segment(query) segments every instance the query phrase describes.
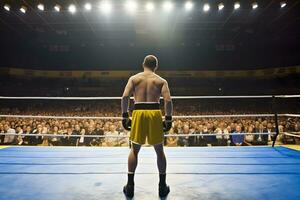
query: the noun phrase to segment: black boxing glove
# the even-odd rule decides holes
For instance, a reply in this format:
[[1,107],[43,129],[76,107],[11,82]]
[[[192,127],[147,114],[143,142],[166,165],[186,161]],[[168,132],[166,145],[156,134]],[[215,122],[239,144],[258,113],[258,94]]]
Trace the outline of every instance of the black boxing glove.
[[165,116],[165,120],[163,122],[163,131],[166,132],[170,130],[172,126],[172,116]]
[[122,114],[122,124],[125,130],[126,130],[130,131],[131,129],[131,119],[129,117],[129,113],[127,112],[123,113]]

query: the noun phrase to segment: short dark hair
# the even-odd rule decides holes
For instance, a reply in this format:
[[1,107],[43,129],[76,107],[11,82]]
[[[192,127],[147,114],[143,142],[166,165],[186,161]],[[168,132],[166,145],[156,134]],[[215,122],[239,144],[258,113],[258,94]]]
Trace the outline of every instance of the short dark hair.
[[144,58],[143,65],[143,66],[148,68],[152,70],[153,72],[155,68],[158,67],[158,59],[153,55],[148,55]]

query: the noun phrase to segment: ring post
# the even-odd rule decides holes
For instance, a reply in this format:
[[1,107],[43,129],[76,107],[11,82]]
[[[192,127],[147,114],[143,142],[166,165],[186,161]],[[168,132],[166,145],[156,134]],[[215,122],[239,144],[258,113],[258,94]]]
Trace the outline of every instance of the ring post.
[[274,113],[275,123],[275,127],[276,133],[274,137],[273,136],[273,140],[272,147],[274,147],[278,134],[279,135],[278,120],[277,107],[276,100],[275,96],[272,96],[272,108]]

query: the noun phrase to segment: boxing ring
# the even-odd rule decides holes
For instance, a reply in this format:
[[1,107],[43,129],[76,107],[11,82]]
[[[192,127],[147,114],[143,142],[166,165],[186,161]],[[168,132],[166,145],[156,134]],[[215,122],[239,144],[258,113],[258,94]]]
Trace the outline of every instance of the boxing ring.
[[[167,182],[172,190],[166,199],[184,200],[189,199],[300,199],[300,147],[294,145],[294,149],[274,145],[276,138],[274,136],[273,146],[246,146],[234,147],[230,146],[216,147],[166,147],[165,151],[167,159]],[[0,146],[0,200],[13,199],[35,200],[42,199],[48,200],[57,199],[126,199],[121,190],[127,179],[127,158],[129,151],[129,147],[63,147],[21,146]],[[138,165],[135,177],[135,199],[158,199],[158,176],[155,151],[150,147],[143,147],[140,152]],[[1,118],[9,117],[30,118],[47,118],[52,117],[61,118],[57,116],[0,115]],[[176,116],[173,118],[187,118],[218,117],[218,115],[205,115],[200,116]],[[296,114],[262,114],[266,116],[273,117],[277,120],[277,116],[287,116],[300,117]],[[119,119],[121,117],[88,117],[90,118]],[[250,117],[254,115],[233,115],[237,117]],[[278,126],[276,132],[271,134],[278,136]],[[261,98],[273,98],[268,95]],[[81,119],[74,116],[69,119]],[[68,116],[60,116],[65,120]],[[107,135],[102,137],[115,137]],[[43,135],[51,137],[50,134]]]
[[[198,147],[176,148],[170,147],[165,150],[168,161],[167,176],[167,182],[171,187],[171,191],[167,199],[279,199],[299,199],[300,177],[300,151],[290,149],[283,147],[216,147],[212,148],[206,147]],[[0,178],[1,182],[0,193],[0,199],[46,199],[126,199],[122,192],[122,187],[126,182],[128,148],[124,147],[103,148],[75,147],[8,147],[0,150]],[[135,180],[136,184],[135,199],[158,199],[157,190],[158,180],[156,162],[156,156],[152,148],[146,146],[140,150],[139,165],[136,172]]]

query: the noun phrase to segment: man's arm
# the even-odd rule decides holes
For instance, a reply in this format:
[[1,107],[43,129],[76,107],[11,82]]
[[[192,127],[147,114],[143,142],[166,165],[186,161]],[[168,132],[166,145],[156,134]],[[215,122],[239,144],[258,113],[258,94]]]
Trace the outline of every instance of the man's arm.
[[126,86],[123,93],[121,101],[122,113],[122,124],[124,128],[124,129],[129,130],[131,129],[131,121],[129,117],[129,112],[128,114],[129,107],[130,97],[133,92],[134,88],[132,80],[132,77],[130,77]]
[[173,110],[173,106],[171,97],[170,92],[167,81],[164,81],[164,83],[162,89],[162,96],[164,100],[164,104],[165,114],[167,116],[172,116]]
[[124,113],[128,112],[129,106],[130,96],[132,95],[133,89],[132,77],[130,77],[128,81],[126,86],[125,87],[122,97],[121,102],[122,113]]

